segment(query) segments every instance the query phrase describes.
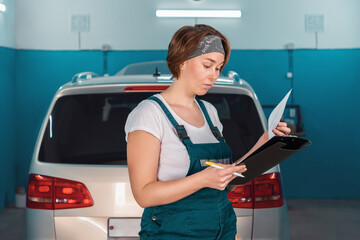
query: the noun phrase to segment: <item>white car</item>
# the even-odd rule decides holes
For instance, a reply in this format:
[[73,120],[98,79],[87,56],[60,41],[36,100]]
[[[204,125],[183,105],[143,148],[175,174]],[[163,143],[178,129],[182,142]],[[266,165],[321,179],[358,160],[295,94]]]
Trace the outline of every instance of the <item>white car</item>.
[[[130,111],[142,100],[165,89],[173,82],[165,61],[129,65],[114,76],[100,77],[92,73],[81,73],[76,75],[72,81],[62,86],[54,96],[39,133],[30,167],[26,208],[26,239],[31,240],[49,239],[66,240],[137,239],[140,228],[140,221],[143,210],[135,201],[131,191],[127,166],[124,125]],[[276,166],[247,184],[239,186],[228,195],[237,215],[237,239],[289,239],[287,208],[282,191],[282,184],[279,166]],[[266,120],[260,104],[252,88],[234,72],[230,71],[227,77],[221,76],[205,96],[199,97],[212,103],[217,109],[221,121],[224,126],[223,134],[233,153],[233,159],[238,159],[250,149],[266,129]]]

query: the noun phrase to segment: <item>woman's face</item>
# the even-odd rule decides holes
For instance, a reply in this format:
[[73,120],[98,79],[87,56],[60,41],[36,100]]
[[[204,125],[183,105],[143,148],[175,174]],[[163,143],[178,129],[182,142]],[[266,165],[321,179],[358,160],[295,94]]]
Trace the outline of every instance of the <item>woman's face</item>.
[[224,62],[224,54],[217,52],[213,52],[211,53],[204,54],[197,57],[192,58],[184,62],[180,67],[180,77],[181,81],[185,81],[186,85],[190,91],[196,95],[202,95],[206,94],[209,89],[213,86],[220,74],[220,69]]

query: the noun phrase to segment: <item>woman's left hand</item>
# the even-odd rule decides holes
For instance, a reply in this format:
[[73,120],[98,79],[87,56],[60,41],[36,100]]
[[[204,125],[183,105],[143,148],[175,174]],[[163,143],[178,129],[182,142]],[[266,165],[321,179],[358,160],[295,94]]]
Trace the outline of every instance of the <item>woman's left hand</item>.
[[291,131],[291,129],[287,127],[287,123],[285,122],[279,122],[277,126],[277,127],[272,130],[274,134],[278,136],[289,135]]

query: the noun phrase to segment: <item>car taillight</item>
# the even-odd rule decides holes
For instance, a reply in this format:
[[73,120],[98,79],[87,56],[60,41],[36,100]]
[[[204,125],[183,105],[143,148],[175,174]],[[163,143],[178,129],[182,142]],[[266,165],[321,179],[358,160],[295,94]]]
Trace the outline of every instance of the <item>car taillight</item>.
[[237,186],[233,191],[229,192],[228,197],[234,208],[252,208],[256,209],[263,208],[268,208],[281,207],[284,203],[281,185],[280,173],[272,173],[270,174],[265,174],[258,177],[246,184]]
[[166,90],[169,86],[129,86],[124,89],[125,92],[143,92],[162,91]]
[[94,203],[90,194],[88,190],[84,184],[79,182],[74,181],[65,179],[39,175],[34,174],[30,174],[29,177],[26,205],[27,208],[42,209],[61,209],[91,207]]

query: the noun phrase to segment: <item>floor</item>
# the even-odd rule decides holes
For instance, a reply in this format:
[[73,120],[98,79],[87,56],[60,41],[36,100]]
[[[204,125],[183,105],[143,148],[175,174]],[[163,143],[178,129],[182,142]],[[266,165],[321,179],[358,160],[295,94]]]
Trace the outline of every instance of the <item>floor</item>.
[[305,200],[294,199],[290,200],[287,200],[289,212],[290,232],[290,239],[293,240],[314,239],[319,240],[351,240],[360,239],[360,200]]
[[[322,200],[300,199],[289,199],[287,202],[289,211],[290,233],[290,240],[297,240],[313,239],[320,240],[339,240],[337,239],[346,240],[359,239],[360,233],[360,200]],[[12,207],[4,208],[0,213],[0,238],[8,240],[23,240],[23,234],[25,214],[25,210]]]

